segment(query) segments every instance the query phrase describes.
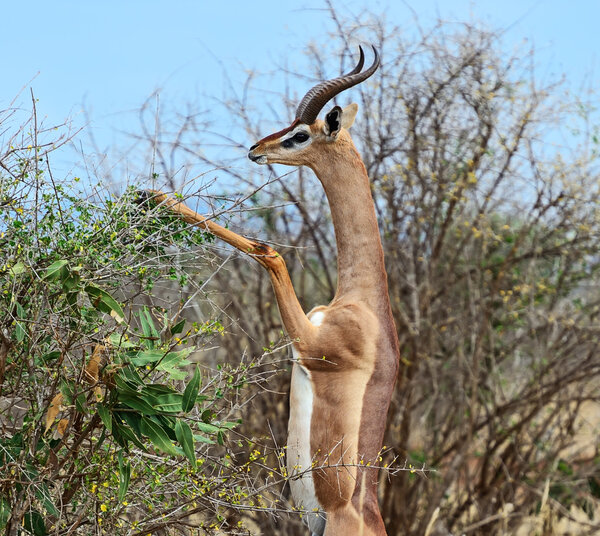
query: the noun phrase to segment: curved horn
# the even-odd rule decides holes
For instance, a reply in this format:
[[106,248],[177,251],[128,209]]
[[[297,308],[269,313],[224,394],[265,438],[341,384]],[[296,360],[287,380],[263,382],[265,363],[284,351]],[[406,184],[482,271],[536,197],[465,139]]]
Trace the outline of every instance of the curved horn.
[[359,46],[360,57],[357,66],[350,72],[340,77],[325,81],[318,84],[308,91],[298,106],[296,113],[296,118],[301,122],[305,124],[312,124],[325,104],[339,93],[362,82],[371,76],[378,68],[380,61],[379,54],[373,45],[374,59],[373,64],[365,71],[361,72],[364,62],[364,53],[362,47]]
[[360,54],[358,62],[354,69],[351,71],[341,76],[343,77],[350,76],[359,73],[362,69],[364,64],[364,60],[365,58],[363,49],[361,45],[359,45],[359,54]]

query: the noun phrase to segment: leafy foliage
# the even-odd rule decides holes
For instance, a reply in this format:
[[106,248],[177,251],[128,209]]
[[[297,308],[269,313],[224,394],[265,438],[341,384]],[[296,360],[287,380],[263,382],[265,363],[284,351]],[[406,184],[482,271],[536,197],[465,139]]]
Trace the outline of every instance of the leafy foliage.
[[[389,534],[522,534],[570,532],[572,522],[590,533],[599,530],[597,442],[581,441],[588,414],[597,414],[600,396],[598,261],[600,222],[598,207],[598,128],[592,104],[567,96],[557,84],[540,84],[529,52],[508,55],[498,34],[469,25],[441,23],[409,34],[374,14],[346,18],[327,2],[335,32],[325,46],[308,48],[316,79],[341,70],[321,58],[337,56],[349,65],[355,39],[373,43],[382,54],[382,66],[370,81],[339,97],[359,100],[361,111],[352,131],[369,172],[385,250],[391,300],[402,348],[402,372],[391,406],[382,469],[399,455],[406,471],[389,472],[380,485],[380,502]],[[197,527],[206,532],[248,533],[250,526],[265,533],[305,534],[300,515],[289,505],[282,445],[286,437],[288,374],[274,375],[288,364],[283,356],[266,362],[261,357],[283,351],[282,327],[266,274],[209,247],[211,238],[157,211],[139,207],[132,190],[113,196],[100,185],[53,179],[49,157],[56,143],[36,123],[34,114],[2,147],[0,161],[0,526],[10,534],[89,533],[91,527],[112,534],[144,534]],[[245,223],[264,239],[293,246],[296,254],[282,251],[306,309],[329,301],[336,288],[335,247],[325,199],[305,169],[268,186],[261,172],[214,159],[203,148],[216,140],[187,112],[175,118],[151,117],[162,136],[145,139],[148,151],[140,177],[156,153],[171,156],[152,163],[172,190],[177,190],[181,169],[220,168],[232,189],[241,184],[232,206],[253,209]],[[280,118],[270,124],[253,112],[252,95],[263,103],[265,83],[255,92],[253,72],[242,96],[222,103],[231,120],[255,139],[282,126],[295,93],[269,103]],[[231,144],[231,156],[249,143],[246,137]],[[414,467],[434,468],[427,478]],[[246,352],[257,357],[235,365]],[[0,116],[3,128],[13,112]],[[217,141],[231,140],[229,129]],[[139,114],[147,120],[149,105]]]
[[[200,515],[199,523],[208,531],[224,522],[213,496],[219,495],[219,505],[240,500],[239,490],[246,477],[238,474],[229,451],[230,434],[240,423],[238,406],[244,402],[240,393],[249,376],[249,365],[266,374],[257,363],[213,369],[195,364],[201,349],[224,331],[217,318],[191,323],[183,316],[185,300],[163,308],[152,301],[158,284],[183,289],[195,275],[184,261],[188,251],[204,252],[205,234],[157,210],[151,211],[137,204],[137,194],[131,187],[118,196],[105,191],[101,184],[83,186],[79,178],[56,180],[49,165],[53,145],[36,145],[36,139],[18,140],[26,135],[21,127],[0,156],[0,530],[11,535],[26,532],[37,536],[75,531],[87,534],[91,525],[111,534],[145,533]],[[45,132],[35,124],[26,126],[39,137]],[[9,116],[0,116],[2,127],[9,129]]]

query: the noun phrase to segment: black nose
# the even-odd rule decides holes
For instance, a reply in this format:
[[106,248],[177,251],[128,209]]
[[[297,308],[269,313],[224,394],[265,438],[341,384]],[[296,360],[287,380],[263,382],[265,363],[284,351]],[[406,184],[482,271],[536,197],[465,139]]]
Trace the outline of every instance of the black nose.
[[[252,149],[251,147],[250,152],[248,152],[248,158],[253,161],[257,161],[259,158],[259,156],[256,156],[251,153]],[[252,146],[255,147],[257,146]]]

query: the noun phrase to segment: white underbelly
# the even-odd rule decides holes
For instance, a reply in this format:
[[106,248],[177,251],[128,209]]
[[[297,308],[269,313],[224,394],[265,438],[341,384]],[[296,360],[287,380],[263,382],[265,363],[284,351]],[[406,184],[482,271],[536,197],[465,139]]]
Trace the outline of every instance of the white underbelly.
[[[298,352],[293,348],[294,363],[292,373],[290,395],[290,415],[288,429],[287,460],[287,466],[291,491],[296,507],[305,511],[303,518],[313,533],[322,534],[324,530],[325,520],[324,513],[320,512],[321,508],[316,497],[314,483],[312,475],[312,458],[310,444],[310,434],[313,409],[314,395],[309,371],[298,363]],[[322,313],[315,313],[311,319],[314,324],[318,325],[322,319]]]

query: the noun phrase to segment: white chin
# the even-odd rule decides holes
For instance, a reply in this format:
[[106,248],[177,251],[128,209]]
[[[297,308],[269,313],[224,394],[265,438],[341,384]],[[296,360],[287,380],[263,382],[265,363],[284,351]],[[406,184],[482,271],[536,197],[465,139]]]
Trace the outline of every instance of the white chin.
[[256,160],[256,163],[261,164],[267,164],[267,156],[263,155]]

